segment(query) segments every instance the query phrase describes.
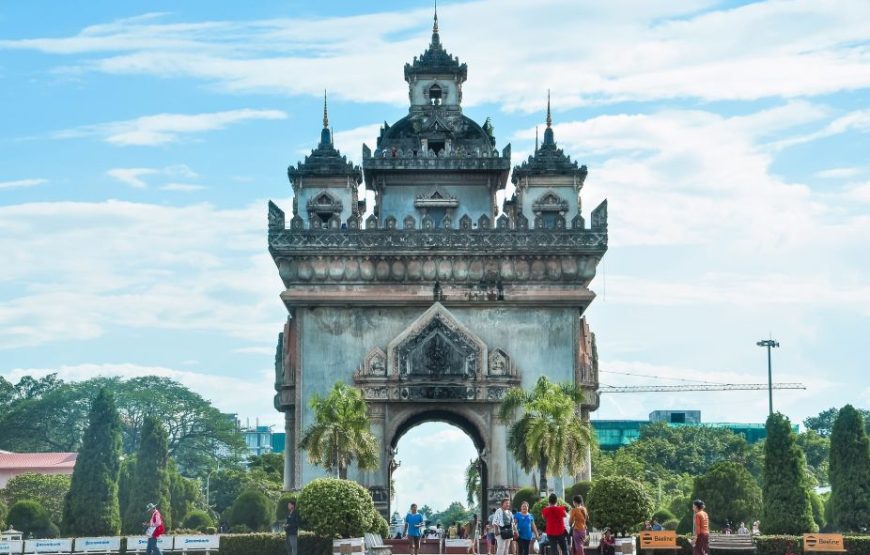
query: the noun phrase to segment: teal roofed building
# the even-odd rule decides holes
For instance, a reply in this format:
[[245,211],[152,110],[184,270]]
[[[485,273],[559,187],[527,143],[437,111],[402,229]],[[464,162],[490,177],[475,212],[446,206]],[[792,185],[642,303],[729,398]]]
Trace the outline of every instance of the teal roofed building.
[[[748,443],[752,444],[766,438],[766,429],[764,423],[740,423],[720,422],[702,423],[701,418],[701,411],[693,410],[658,410],[650,413],[648,420],[592,420],[591,424],[595,432],[601,449],[605,451],[613,451],[630,444],[639,439],[642,427],[653,423],[664,422],[673,427],[684,426],[704,426],[718,428],[726,428],[737,434],[742,435]],[[798,432],[798,425],[793,425],[794,432]]]

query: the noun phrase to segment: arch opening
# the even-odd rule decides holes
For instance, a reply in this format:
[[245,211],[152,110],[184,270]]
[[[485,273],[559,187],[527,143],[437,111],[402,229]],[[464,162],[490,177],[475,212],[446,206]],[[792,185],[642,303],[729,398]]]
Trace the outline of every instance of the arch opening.
[[[486,451],[486,440],[478,426],[462,415],[445,410],[426,410],[410,416],[397,426],[389,442],[394,458],[389,470],[389,497],[391,521],[397,516],[402,519],[413,502],[421,509],[427,506],[433,510],[424,517],[430,521],[427,526],[437,525],[432,516],[444,512],[455,502],[460,502],[470,513],[480,514],[480,507],[486,505],[487,477],[487,467],[483,455]],[[477,473],[476,487],[472,487],[474,503],[469,504],[466,471],[471,464]],[[454,519],[443,514],[441,518],[450,518],[451,522],[442,522],[442,528],[446,529]],[[391,536],[398,530],[391,529]]]

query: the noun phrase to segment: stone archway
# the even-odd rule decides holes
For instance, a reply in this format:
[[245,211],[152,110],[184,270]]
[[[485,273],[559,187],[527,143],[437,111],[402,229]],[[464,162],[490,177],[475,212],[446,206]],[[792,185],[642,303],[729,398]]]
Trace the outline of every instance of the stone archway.
[[488,423],[474,409],[459,407],[448,407],[412,406],[408,405],[394,411],[395,419],[386,426],[387,449],[388,453],[386,485],[387,514],[391,514],[395,508],[392,502],[392,475],[397,467],[395,459],[399,442],[404,435],[413,428],[425,423],[440,422],[451,424],[465,433],[471,440],[477,452],[478,469],[481,483],[478,494],[482,505],[486,505],[488,490],[487,440],[489,436]]
[[497,418],[499,404],[507,390],[520,384],[520,376],[507,351],[496,346],[491,348],[437,301],[388,342],[385,352],[380,346],[372,346],[355,373],[354,382],[368,402],[373,431],[383,447],[379,469],[364,476],[379,510],[386,514],[390,504],[390,478],[395,465],[395,448],[399,438],[410,428],[427,421],[442,421],[456,425],[472,438],[482,463],[482,509],[486,510],[515,488],[509,487],[506,426]]

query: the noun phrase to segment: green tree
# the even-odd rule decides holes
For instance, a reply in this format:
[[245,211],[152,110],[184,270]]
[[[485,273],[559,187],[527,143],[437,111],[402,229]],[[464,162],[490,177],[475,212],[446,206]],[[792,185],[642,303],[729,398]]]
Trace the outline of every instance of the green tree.
[[119,505],[122,517],[123,518],[130,501],[130,494],[133,488],[136,458],[136,455],[125,457],[121,462],[118,481],[118,493]]
[[215,527],[214,519],[206,511],[195,509],[188,513],[183,522],[184,528],[204,532],[210,527]]
[[246,476],[243,470],[232,468],[221,469],[212,473],[209,480],[209,505],[218,513],[223,514],[232,504],[244,489]]
[[845,405],[839,412],[834,423],[831,434],[830,467],[831,489],[830,507],[833,527],[842,531],[865,531],[870,525],[870,441],[866,432],[864,420],[860,412],[850,405]]
[[540,475],[539,490],[548,491],[547,472],[577,474],[586,458],[587,451],[592,441],[590,428],[582,419],[579,408],[584,396],[583,390],[571,384],[558,384],[550,382],[545,376],[541,376],[529,393],[519,388],[510,388],[499,407],[499,417],[505,421],[513,419],[517,411],[522,410],[522,415],[509,428],[508,447],[520,466],[527,472],[537,467]]
[[147,416],[159,417],[167,426],[169,437],[169,452],[185,476],[204,475],[220,461],[231,462],[238,459],[245,446],[233,420],[224,415],[199,395],[173,380],[152,376],[122,380],[118,378],[99,378],[67,384],[53,375],[38,379],[26,376],[13,385],[4,379],[0,384],[0,448],[15,451],[78,451],[87,425],[89,408],[98,391],[104,387],[114,392],[116,406],[122,421],[122,446],[125,454],[134,454],[138,448],[144,420]]
[[314,394],[309,402],[314,414],[314,423],[305,430],[299,444],[300,448],[306,451],[309,462],[323,467],[342,479],[346,479],[349,465],[355,460],[360,469],[374,469],[378,463],[377,451],[378,447],[376,438],[371,432],[366,403],[360,391],[341,382],[337,382],[326,398]]
[[48,513],[42,505],[33,500],[22,500],[13,504],[9,509],[7,520],[9,525],[22,532],[25,537],[32,535],[33,537],[44,538],[56,537],[60,534],[57,526],[52,523]]
[[431,516],[430,520],[436,524],[440,522],[443,528],[447,528],[455,522],[463,525],[471,519],[472,511],[468,509],[459,501],[453,501],[446,509]]
[[102,388],[93,402],[89,416],[89,423],[72,475],[70,489],[65,499],[63,518],[63,531],[70,535],[90,536],[117,535],[120,530],[120,513],[118,497],[118,482],[121,448],[121,425],[111,392]]
[[764,452],[765,457],[763,479],[763,501],[761,527],[768,534],[791,534],[796,535],[817,531],[813,518],[809,490],[809,481],[803,453],[797,445],[789,420],[779,412],[769,416],[766,423],[767,431]]
[[796,442],[802,450],[804,452],[808,469],[817,483],[824,486],[829,484],[829,467],[830,441],[829,437],[822,436],[813,430],[808,430],[797,435]]
[[479,470],[479,460],[471,460],[465,470],[465,480],[466,500],[470,508],[471,507],[475,506],[480,502],[481,492],[481,480]]
[[284,467],[284,458],[283,453],[263,453],[265,454],[250,457],[248,460],[248,469],[251,471],[256,470],[260,470],[270,479],[279,483],[283,483]]
[[625,533],[631,530],[639,523],[649,518],[654,509],[652,499],[641,483],[631,479],[613,476],[595,480],[588,496],[587,505],[591,520],[597,528],[609,527],[615,531]]
[[62,519],[64,498],[70,488],[70,475],[52,475],[32,473],[26,473],[11,478],[1,493],[7,505],[11,505],[20,500],[28,499],[36,501],[46,509],[52,522],[59,524]]
[[[6,530],[6,518],[8,511],[7,505],[3,499],[0,499],[0,530]],[[4,382],[0,381],[0,387]],[[4,379],[1,376],[0,380]]]
[[168,462],[167,433],[155,417],[146,417],[143,425],[128,503],[124,513],[123,526],[124,533],[141,533],[142,523],[146,515],[145,509],[150,502],[157,505],[163,516],[165,528],[171,529],[172,519],[170,497],[170,480]]
[[266,530],[272,521],[273,511],[273,502],[268,499],[262,492],[255,490],[246,490],[240,494],[233,504],[230,510],[230,523],[234,526],[244,525],[253,531],[261,531]]
[[171,512],[173,520],[177,523],[183,522],[191,511],[204,507],[205,503],[203,498],[199,480],[187,478],[180,475],[174,467],[174,465],[170,465],[170,494]]
[[[812,430],[822,436],[826,437],[831,435],[835,421],[838,415],[839,410],[833,407],[821,412],[816,416],[805,419],[804,424],[808,430]],[[857,409],[862,415],[865,425],[865,429],[870,435],[870,410],[862,409]]]
[[760,488],[751,475],[742,465],[732,462],[722,462],[714,464],[707,473],[696,478],[692,498],[704,500],[710,520],[711,527],[721,529],[728,523],[735,525],[740,522],[751,522],[761,513],[762,493]]

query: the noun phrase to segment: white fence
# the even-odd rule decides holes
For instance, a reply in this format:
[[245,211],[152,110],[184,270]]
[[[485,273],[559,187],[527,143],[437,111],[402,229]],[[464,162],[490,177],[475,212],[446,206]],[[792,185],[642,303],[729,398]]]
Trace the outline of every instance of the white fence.
[[[121,537],[93,537],[89,538],[36,539],[23,541],[7,540],[0,541],[0,555],[78,554],[119,553],[121,544]],[[157,546],[163,552],[176,552],[185,553],[189,551],[207,552],[219,551],[220,535],[186,535],[172,536],[164,535],[157,539]],[[148,538],[144,536],[126,536],[126,553],[142,553],[146,551]]]

